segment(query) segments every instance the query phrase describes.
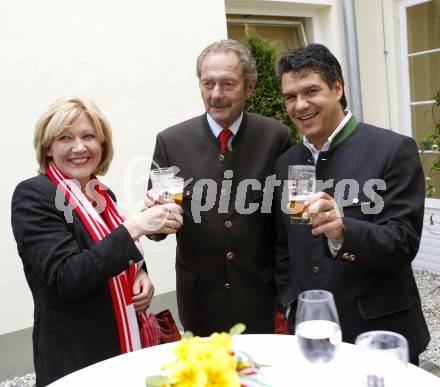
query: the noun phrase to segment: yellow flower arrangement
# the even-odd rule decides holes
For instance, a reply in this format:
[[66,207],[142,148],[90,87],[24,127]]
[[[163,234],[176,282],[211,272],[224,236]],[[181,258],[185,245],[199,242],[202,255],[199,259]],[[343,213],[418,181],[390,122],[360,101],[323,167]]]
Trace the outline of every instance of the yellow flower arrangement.
[[146,378],[146,387],[239,387],[243,384],[240,379],[240,372],[251,367],[250,363],[241,359],[235,355],[232,349],[232,336],[243,332],[246,327],[242,324],[237,324],[231,329],[229,333],[214,333],[208,338],[195,337],[189,332],[185,333],[180,342],[177,343],[174,352],[176,358],[175,360],[162,366],[162,370],[168,371],[169,376],[156,375]]

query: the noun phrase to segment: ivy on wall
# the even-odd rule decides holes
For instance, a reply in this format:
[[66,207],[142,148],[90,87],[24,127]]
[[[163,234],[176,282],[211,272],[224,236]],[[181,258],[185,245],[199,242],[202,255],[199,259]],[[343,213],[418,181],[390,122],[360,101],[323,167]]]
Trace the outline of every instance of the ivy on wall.
[[433,131],[430,135],[426,136],[424,140],[421,144],[421,149],[422,161],[423,163],[432,158],[432,165],[429,172],[425,178],[425,189],[427,197],[432,197],[436,191],[432,179],[432,177],[440,172],[440,118],[436,117],[437,110],[440,106],[440,88],[433,97],[435,102],[432,109]]

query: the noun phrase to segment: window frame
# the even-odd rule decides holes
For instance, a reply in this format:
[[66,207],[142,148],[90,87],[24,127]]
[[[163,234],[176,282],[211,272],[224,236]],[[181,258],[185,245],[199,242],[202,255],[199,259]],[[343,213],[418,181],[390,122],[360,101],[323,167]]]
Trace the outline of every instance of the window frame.
[[432,105],[436,102],[434,100],[418,101],[411,101],[410,92],[410,77],[409,58],[417,56],[426,55],[432,53],[440,52],[440,48],[412,53],[408,54],[408,39],[407,16],[407,8],[418,5],[430,2],[432,0],[402,0],[399,5],[400,32],[401,56],[402,78],[402,99],[403,121],[403,133],[413,138],[412,129],[412,122],[411,107],[419,105]]
[[269,26],[291,26],[299,30],[300,34],[302,47],[305,47],[308,43],[305,29],[303,21],[285,20],[269,19],[258,19],[235,17],[229,18],[231,17],[226,17],[227,24],[236,24],[234,25],[243,24],[259,24]]

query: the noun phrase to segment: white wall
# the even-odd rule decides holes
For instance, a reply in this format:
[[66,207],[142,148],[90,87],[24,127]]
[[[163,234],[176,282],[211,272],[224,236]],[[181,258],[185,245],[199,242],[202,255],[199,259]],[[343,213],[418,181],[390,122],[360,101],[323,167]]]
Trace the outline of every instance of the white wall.
[[403,133],[402,102],[402,76],[400,64],[401,58],[398,12],[398,1],[394,0],[355,0],[359,56],[364,121],[385,128],[390,128],[397,133]]
[[[156,133],[170,125],[203,112],[195,74],[195,59],[199,52],[210,42],[226,37],[225,13],[223,0],[113,1],[18,0],[0,2],[0,108],[2,120],[2,139],[0,143],[0,158],[3,169],[0,196],[0,305],[1,309],[0,334],[32,326],[33,303],[23,273],[10,226],[10,203],[13,190],[19,181],[37,174],[32,144],[33,126],[38,117],[55,99],[65,95],[82,95],[94,99],[112,123],[116,153],[112,168],[105,180],[116,193],[122,206],[130,213],[139,208],[146,185],[147,175]],[[174,263],[174,239],[161,243],[145,241],[144,246],[151,276],[156,285],[156,293],[175,290]]]

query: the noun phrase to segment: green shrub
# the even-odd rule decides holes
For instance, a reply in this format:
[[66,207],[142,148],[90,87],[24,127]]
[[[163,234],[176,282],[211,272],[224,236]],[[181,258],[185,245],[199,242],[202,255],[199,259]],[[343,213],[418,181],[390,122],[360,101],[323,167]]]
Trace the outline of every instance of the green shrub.
[[278,55],[274,43],[267,41],[258,34],[253,27],[246,25],[245,33],[246,35],[246,41],[256,61],[258,75],[258,79],[255,92],[251,98],[247,101],[245,109],[249,112],[256,113],[273,118],[285,124],[290,127],[292,136],[292,143],[298,142],[299,138],[298,131],[289,118],[286,111],[284,101],[281,95],[279,81],[276,75],[275,70],[278,59]]
[[425,137],[421,144],[422,162],[423,164],[429,160],[433,163],[425,179],[425,189],[427,198],[436,195],[436,190],[434,186],[432,178],[440,173],[440,119],[438,119],[436,113],[440,106],[440,88],[433,97],[435,103],[432,108],[433,132],[429,135]]

